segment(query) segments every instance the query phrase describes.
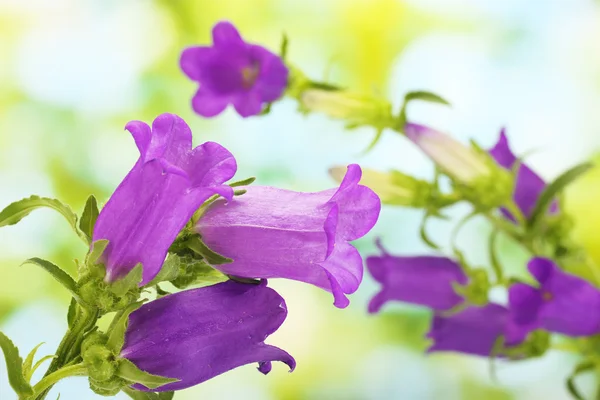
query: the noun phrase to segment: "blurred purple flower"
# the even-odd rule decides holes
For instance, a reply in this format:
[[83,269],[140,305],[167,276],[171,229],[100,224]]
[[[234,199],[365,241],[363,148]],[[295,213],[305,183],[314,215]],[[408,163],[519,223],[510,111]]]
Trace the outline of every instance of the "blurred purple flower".
[[218,194],[230,199],[233,194],[231,187],[222,184],[235,174],[237,166],[232,154],[217,143],[207,142],[192,150],[192,134],[187,124],[178,116],[171,114],[162,114],[155,119],[151,128],[145,123],[138,121],[129,122],[125,127],[133,136],[141,155],[133,168],[118,187],[100,213],[95,226],[93,240],[108,239],[109,243],[102,257],[106,270],[106,281],[110,282],[125,276],[138,262],[143,264],[143,277],[141,284],[147,284],[160,270],[169,248],[180,231],[203,202],[213,195]]
[[272,102],[278,99],[282,94],[287,85],[288,70],[280,57],[260,46],[244,42],[234,25],[229,22],[218,22],[213,29],[213,47],[199,46],[189,47],[183,51],[180,60],[181,69],[190,79],[199,83],[200,87],[192,101],[192,105],[195,112],[205,117],[213,117],[222,112],[230,103],[243,118],[259,114],[264,103]]
[[[264,343],[265,339],[279,328],[287,316],[286,304],[279,294],[266,286],[266,280],[259,285],[241,284],[231,280],[217,285],[172,294],[146,304],[131,314],[121,355],[132,362],[140,369],[155,375],[179,379],[180,381],[164,385],[155,391],[181,390],[196,385],[237,367],[258,361],[260,371],[265,374],[271,371],[271,361],[283,361],[293,371],[296,363],[291,355],[281,349]],[[147,390],[144,386],[135,385],[136,389]]]
[[540,284],[538,289],[522,283],[513,284],[509,290],[509,306],[514,321],[523,326],[527,326],[529,331],[540,328],[569,336],[588,336],[600,333],[600,291],[586,280],[563,272],[553,261],[543,258],[534,258],[527,264],[530,272]]
[[451,351],[482,356],[489,356],[493,353],[495,345],[500,337],[504,337],[504,347],[515,346],[523,341],[527,333],[525,329],[511,322],[509,310],[502,306],[491,303],[483,307],[471,306],[460,312],[449,316],[438,314],[434,316],[431,328],[427,335],[434,342],[426,352]]
[[369,304],[369,313],[378,312],[385,303],[391,300],[401,301],[425,306],[435,310],[446,311],[463,302],[463,298],[454,291],[453,284],[466,284],[468,279],[459,264],[449,258],[433,256],[420,256],[402,257],[390,255],[378,241],[377,243],[383,254],[379,256],[368,257],[366,261],[368,270],[375,279],[382,284],[381,291],[374,296]]
[[231,263],[213,266],[226,274],[251,278],[286,278],[310,283],[333,293],[336,307],[344,308],[350,303],[345,295],[355,292],[361,282],[363,274],[362,258],[356,249],[348,243],[365,235],[376,223],[380,209],[380,200],[372,190],[359,184],[361,173],[359,165],[349,165],[348,171],[339,188],[313,193],[303,193],[267,187],[255,186],[243,187],[248,191],[230,202],[215,201],[199,219],[196,229],[205,244],[218,253],[235,261]]
[[[516,204],[526,218],[530,216],[541,193],[545,190],[546,184],[537,174],[526,165],[522,163],[520,166],[516,176],[516,182],[513,197]],[[498,141],[494,147],[488,151],[490,154],[499,165],[508,170],[513,169],[518,161],[516,156],[512,152],[509,146],[508,139],[505,133],[505,129],[502,128]],[[505,209],[501,209],[502,213],[510,220],[515,221],[511,213]],[[550,208],[550,213],[558,212],[558,206],[555,201]]]

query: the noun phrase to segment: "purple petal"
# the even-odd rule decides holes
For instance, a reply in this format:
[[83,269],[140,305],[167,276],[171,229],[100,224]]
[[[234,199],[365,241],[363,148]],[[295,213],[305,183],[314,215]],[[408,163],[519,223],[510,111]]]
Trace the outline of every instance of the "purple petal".
[[398,257],[385,253],[381,256],[372,256],[367,258],[367,268],[373,277],[382,284],[381,291],[375,295],[369,304],[369,313],[377,313],[385,303],[392,300],[401,301],[425,306],[437,310],[443,311],[451,309],[463,302],[463,298],[454,291],[453,284],[467,284],[467,278],[460,265],[449,258],[432,256]]
[[253,90],[239,95],[233,100],[234,107],[240,116],[245,117],[243,118],[260,114],[262,107],[263,102],[260,95],[257,91]]
[[360,177],[359,169],[352,167],[350,176],[338,191],[334,189],[316,193],[302,193],[268,187],[255,186],[243,187],[248,191],[227,204],[222,201],[215,201],[203,214],[196,227],[206,245],[216,252],[234,260],[232,263],[214,266],[224,273],[249,278],[286,278],[310,283],[333,293],[338,307],[348,303],[344,295],[355,292],[362,279],[362,259],[356,250],[347,242],[367,233],[376,222],[380,207],[378,198],[371,190],[357,184],[356,174]]
[[200,46],[185,48],[180,57],[180,67],[185,74],[192,80],[197,81],[201,80],[203,70],[213,54],[212,48]]
[[[501,336],[505,336],[508,328],[508,310],[501,306],[491,303],[483,307],[472,306],[459,313],[449,316],[435,315],[432,323],[431,330],[426,336],[434,341],[428,352],[449,351],[482,356],[491,356],[495,343]],[[508,343],[512,345],[517,343]]]
[[151,128],[145,123],[141,121],[130,121],[125,127],[132,135],[139,151],[141,155],[145,155],[148,150],[150,143],[152,139],[152,135]]
[[[295,367],[295,360],[286,352],[276,347],[265,344],[264,340],[281,326],[287,315],[286,305],[282,297],[264,284],[251,285],[228,281],[216,285],[172,294],[144,305],[131,314],[121,356],[130,360],[139,368],[152,374],[180,379],[179,381],[160,387],[157,391],[179,390],[196,385],[237,367],[252,363],[259,363],[259,370],[265,374],[271,371],[271,361],[281,361],[287,364],[292,371]],[[135,385],[138,390],[148,390],[140,385]]]
[[223,96],[218,96],[202,88],[200,88],[196,93],[192,100],[192,107],[196,113],[207,118],[213,117],[224,111],[227,106],[229,101],[227,97]]
[[214,46],[225,46],[233,44],[239,44],[243,43],[243,39],[235,27],[231,22],[227,21],[221,21],[214,26],[212,32]]
[[93,240],[106,239],[110,242],[102,257],[107,269],[106,281],[110,282],[125,276],[138,262],[143,264],[143,276],[142,285],[150,281],[160,270],[169,248],[177,235],[204,201],[216,193],[231,193],[223,183],[235,174],[236,165],[232,155],[218,144],[209,142],[191,150],[191,132],[183,120],[175,115],[163,114],[154,121],[149,141],[142,123],[134,122],[127,125],[137,142],[141,153],[139,160],[113,194],[101,212],[95,226]]
[[287,85],[289,71],[280,57],[260,46],[252,45],[250,49],[251,57],[256,60],[260,66],[260,72],[255,84],[255,88],[264,102],[271,102],[276,100],[281,97]]
[[523,283],[514,283],[509,289],[509,303],[510,317],[515,325],[522,327],[522,338],[524,339],[528,332],[538,329],[541,325],[540,318],[540,311],[543,304],[542,295],[539,290]]

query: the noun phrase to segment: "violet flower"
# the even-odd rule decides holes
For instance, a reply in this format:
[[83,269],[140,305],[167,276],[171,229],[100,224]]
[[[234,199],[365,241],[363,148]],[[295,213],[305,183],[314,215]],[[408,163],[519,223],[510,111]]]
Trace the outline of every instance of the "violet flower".
[[[120,355],[132,362],[140,369],[155,375],[179,379],[179,381],[161,386],[153,391],[179,390],[193,386],[240,366],[255,362],[259,363],[259,371],[265,374],[271,371],[271,361],[283,361],[293,371],[295,367],[295,359],[282,349],[264,343],[265,339],[279,328],[287,316],[286,304],[283,298],[263,281],[260,285],[243,284],[231,281],[214,285],[172,294],[146,304],[131,314],[125,337],[125,343]],[[140,385],[135,385],[136,389],[149,390]]]
[[180,231],[203,202],[216,193],[229,199],[233,196],[232,188],[222,184],[234,175],[237,167],[232,154],[217,143],[207,142],[192,150],[192,134],[187,124],[178,116],[171,114],[162,114],[155,119],[151,128],[145,123],[138,121],[129,122],[125,127],[133,136],[141,155],[133,168],[118,187],[100,213],[95,226],[93,240],[107,239],[109,243],[102,257],[106,270],[105,281],[110,282],[125,276],[137,263],[142,263],[143,269],[142,285],[148,283],[160,270],[169,248]]
[[[513,197],[516,204],[526,218],[530,216],[541,193],[545,190],[546,184],[535,172],[526,165],[521,163],[516,176],[516,182]],[[508,170],[512,170],[518,161],[517,158],[510,149],[508,139],[503,128],[502,128],[498,141],[494,147],[488,151],[489,153],[499,165]],[[502,213],[510,220],[515,221],[515,219],[507,209],[501,209]],[[554,213],[558,211],[558,206],[555,201],[551,206],[549,212]]]
[[539,283],[539,289],[519,282],[509,287],[509,299],[510,309],[514,320],[521,325],[527,326],[530,331],[539,328],[569,336],[588,336],[600,333],[600,290],[584,279],[565,273],[551,260],[544,258],[533,258],[528,265],[529,271]]
[[460,312],[449,316],[444,316],[440,314],[435,315],[432,322],[431,328],[426,337],[432,339],[433,343],[427,352],[450,351],[482,356],[491,356],[499,337],[504,337],[504,346],[508,347],[520,344],[525,338],[527,333],[524,328],[512,323],[508,309],[502,306],[491,303],[483,307],[471,306]]
[[356,249],[348,243],[365,235],[376,223],[380,209],[380,200],[372,190],[359,184],[361,173],[359,165],[349,165],[348,171],[339,188],[313,193],[303,193],[269,187],[253,186],[243,187],[247,192],[228,203],[219,200],[213,203],[199,219],[196,229],[205,244],[217,253],[234,260],[232,263],[213,266],[226,274],[250,278],[286,278],[310,283],[333,293],[336,307],[344,308],[350,303],[345,295],[355,292],[359,286],[363,275],[362,258]]
[[220,22],[212,29],[213,41],[213,47],[200,46],[190,47],[184,50],[181,56],[180,63],[181,69],[190,79],[199,83],[200,87],[192,100],[192,106],[195,112],[205,117],[212,117],[222,112],[231,103],[242,118],[259,114],[262,109],[263,104],[275,101],[282,96],[283,92],[287,85],[288,70],[280,57],[258,45],[246,43],[231,22]]
[[449,258],[433,256],[422,256],[400,257],[389,254],[378,241],[378,245],[383,254],[379,256],[368,257],[366,261],[368,270],[375,279],[382,284],[381,291],[374,296],[370,302],[368,309],[370,313],[377,313],[386,302],[393,300],[416,304],[442,311],[450,310],[464,301],[462,297],[455,292],[453,284],[466,284],[468,279],[460,265]]

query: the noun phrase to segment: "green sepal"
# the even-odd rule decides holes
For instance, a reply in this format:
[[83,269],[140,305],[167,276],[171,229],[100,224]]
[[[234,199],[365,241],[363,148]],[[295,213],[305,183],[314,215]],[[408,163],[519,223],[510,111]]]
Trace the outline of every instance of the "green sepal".
[[34,394],[33,389],[24,376],[23,365],[23,361],[19,354],[19,352],[17,348],[9,338],[0,331],[0,347],[3,351],[6,364],[9,383],[16,393],[21,397],[30,396]]
[[77,302],[74,298],[72,298],[69,305],[67,316],[67,320],[69,328],[71,328],[74,324],[76,320],[78,311]]
[[29,372],[29,373],[25,375],[25,379],[29,381],[30,381],[33,375],[38,368],[46,361],[51,360],[57,358],[57,356],[55,355],[46,355],[38,360],[33,366]]
[[431,248],[435,250],[439,250],[440,246],[435,243],[429,236],[427,232],[426,227],[427,222],[430,217],[434,216],[435,215],[429,212],[425,212],[425,213],[421,221],[419,228],[419,234],[422,241]]
[[105,239],[101,239],[93,242],[90,252],[86,255],[86,266],[90,267],[98,264],[98,261],[104,252],[109,243],[109,241]]
[[289,44],[289,40],[288,37],[285,32],[283,33],[282,34],[282,39],[280,47],[280,54],[281,60],[285,62],[287,57]]
[[171,281],[177,278],[180,272],[180,257],[175,254],[169,254],[166,259],[158,273],[149,283],[144,286],[146,288],[154,286],[161,282]]
[[491,265],[496,277],[496,283],[500,284],[504,281],[503,272],[503,268],[499,260],[497,252],[496,245],[497,239],[499,235],[499,229],[494,229],[489,238],[488,247],[490,262]]
[[191,250],[197,254],[203,257],[209,264],[214,265],[224,264],[233,262],[233,260],[229,258],[223,256],[213,251],[204,244],[201,239],[199,235],[195,235],[185,240],[185,245]]
[[150,389],[155,389],[166,384],[179,381],[179,379],[164,377],[151,374],[140,369],[130,361],[126,359],[121,359],[119,362],[119,366],[116,375],[123,379],[124,379],[133,383],[139,383]]
[[242,180],[234,182],[228,185],[231,187],[246,186],[252,184],[256,179],[256,177],[249,177],[249,178]]
[[62,269],[56,265],[46,260],[40,258],[34,257],[25,261],[20,265],[31,264],[36,265],[40,267],[50,274],[54,278],[64,287],[69,291],[75,300],[81,303],[82,299],[80,298],[76,282],[69,274]]
[[123,389],[124,394],[125,393],[134,400],[172,400],[174,396],[174,391],[156,393],[152,392],[146,392],[138,391],[129,387]]
[[244,194],[248,191],[244,189],[240,189],[242,190],[235,190],[234,192],[234,196],[239,196]]
[[[464,297],[466,302],[473,305],[482,306],[488,303],[488,296],[490,288],[490,284],[487,272],[488,271],[478,268],[473,269],[466,267],[465,272],[468,277],[468,282],[466,285],[462,285],[456,282],[452,282],[452,286],[456,293]],[[459,258],[463,258],[461,253]],[[464,261],[460,263],[464,265]]]
[[139,284],[142,280],[143,274],[143,267],[141,263],[138,263],[127,275],[113,282],[109,286],[109,290],[114,294],[119,297],[121,297],[128,293],[129,291],[137,289]]
[[407,121],[407,115],[406,110],[409,103],[414,100],[419,100],[451,106],[451,104],[446,100],[440,96],[431,92],[425,91],[413,91],[407,93],[404,97],[404,101],[399,114],[397,128],[402,131]]
[[179,289],[184,289],[193,285],[202,285],[204,286],[226,281],[228,277],[214,268],[203,259],[199,259],[189,256],[183,256],[171,255],[171,257],[175,258],[179,268],[178,276],[174,279],[170,280],[172,284]]
[[586,162],[578,165],[566,171],[557,178],[551,183],[547,185],[543,192],[539,196],[534,208],[527,222],[527,226],[528,230],[533,230],[546,214],[553,201],[568,185],[593,168],[594,164],[590,162]]
[[125,334],[128,324],[130,314],[142,306],[143,302],[137,302],[129,305],[121,311],[119,311],[112,321],[108,334],[108,338],[105,346],[114,353],[119,354],[124,344]]
[[[380,129],[377,129],[376,133],[372,140],[362,154],[366,154],[372,150],[379,141],[381,139],[383,132],[383,128],[378,128]],[[358,127],[361,125],[348,125],[347,124],[346,129],[353,129]],[[351,126],[350,128],[348,127]]]
[[[28,354],[23,363],[23,375],[26,381],[29,382],[33,373],[35,372],[36,367],[34,367],[33,363],[36,353],[40,346],[44,345],[44,341],[32,349],[32,351]],[[42,362],[49,358],[53,358],[55,356],[47,356],[42,358]],[[39,366],[40,362],[35,365]]]
[[596,362],[593,360],[584,360],[577,365],[574,370],[568,378],[566,382],[566,387],[569,392],[575,399],[580,400],[586,400],[584,396],[580,393],[575,384],[575,378],[580,374],[594,370],[596,367]]
[[80,219],[79,226],[80,230],[85,234],[90,244],[92,241],[94,226],[99,214],[99,211],[96,198],[92,195],[90,195],[87,200],[85,205],[84,210]]
[[87,238],[85,234],[79,230],[77,223],[77,216],[70,207],[55,199],[41,197],[34,195],[33,196],[12,203],[5,208],[0,213],[0,227],[16,224],[36,209],[43,207],[47,207],[53,209],[63,215],[76,233],[80,238],[87,242]]

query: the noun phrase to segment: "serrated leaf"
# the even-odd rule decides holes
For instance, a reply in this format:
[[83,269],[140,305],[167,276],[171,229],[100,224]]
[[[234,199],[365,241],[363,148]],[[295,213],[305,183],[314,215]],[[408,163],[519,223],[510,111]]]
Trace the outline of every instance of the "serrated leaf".
[[32,351],[28,354],[23,363],[23,373],[25,380],[29,382],[32,374],[33,363],[35,356],[36,353],[40,346],[44,345],[44,341],[32,349]]
[[19,354],[19,352],[17,348],[7,336],[0,332],[0,347],[3,351],[7,369],[9,383],[16,393],[21,397],[29,396],[34,393],[32,388],[28,381],[25,380],[23,372],[23,361]]
[[137,287],[141,281],[143,276],[143,268],[141,263],[138,263],[127,275],[120,279],[114,282],[110,286],[110,291],[116,295],[120,297],[126,294],[128,291]]
[[130,388],[124,388],[123,391],[130,397],[134,400],[172,400],[174,396],[174,391],[157,393],[151,392],[143,392]]
[[125,333],[128,323],[130,314],[142,306],[143,302],[139,302],[130,304],[116,315],[112,321],[107,342],[106,347],[111,350],[116,354],[119,354],[124,344],[125,337]]
[[231,187],[246,186],[252,184],[256,179],[256,177],[249,177],[249,178],[242,180],[234,182],[228,185]]
[[155,389],[166,384],[179,381],[179,379],[164,377],[151,374],[140,369],[130,361],[126,359],[120,359],[119,366],[116,375],[130,382],[141,384],[150,389]]
[[224,264],[233,262],[233,260],[229,258],[223,256],[213,251],[204,244],[199,236],[193,236],[185,242],[188,248],[204,258],[209,264],[214,265]]
[[81,303],[81,299],[78,292],[76,283],[74,279],[66,272],[62,269],[56,265],[46,260],[39,258],[35,257],[25,261],[20,265],[31,264],[36,265],[40,267],[53,276],[62,286],[66,288],[77,301]]
[[77,215],[72,211],[70,207],[55,199],[41,197],[34,195],[33,196],[12,203],[5,208],[0,213],[0,227],[4,226],[13,225],[17,223],[27,216],[33,211],[39,208],[45,207],[50,208],[58,212],[65,217],[65,218],[80,238],[87,242],[86,236],[79,229],[77,225]]
[[590,162],[585,162],[587,163],[580,164],[566,171],[557,178],[551,183],[547,185],[543,192],[541,193],[527,222],[527,226],[530,231],[533,228],[543,219],[555,198],[559,194],[570,184],[588,171],[593,168],[594,164]]
[[91,243],[93,235],[94,226],[99,214],[99,212],[96,198],[92,195],[90,195],[87,200],[79,223],[79,227],[81,231],[85,234],[88,239],[88,242]]

